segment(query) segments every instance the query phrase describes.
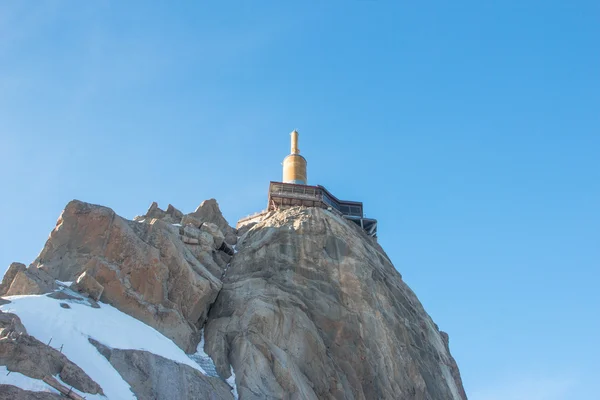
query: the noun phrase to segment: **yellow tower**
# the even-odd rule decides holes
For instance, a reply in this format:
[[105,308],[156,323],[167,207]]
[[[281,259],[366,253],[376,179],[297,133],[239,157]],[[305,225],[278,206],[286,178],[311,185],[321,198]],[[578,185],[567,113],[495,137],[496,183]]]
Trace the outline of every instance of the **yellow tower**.
[[283,183],[289,183],[307,185],[307,162],[305,158],[299,154],[301,152],[298,148],[298,133],[295,129],[291,134],[291,154],[286,157],[283,162]]

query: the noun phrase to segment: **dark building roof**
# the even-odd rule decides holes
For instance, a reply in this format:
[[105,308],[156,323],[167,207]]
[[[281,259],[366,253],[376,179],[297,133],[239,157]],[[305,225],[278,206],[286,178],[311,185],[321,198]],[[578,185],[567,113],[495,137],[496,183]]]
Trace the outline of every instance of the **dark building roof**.
[[377,237],[377,221],[373,219],[364,218],[363,207],[363,202],[340,200],[322,186],[314,186],[270,181],[267,211],[269,211],[281,208],[286,208],[298,206],[314,207],[318,207],[331,210],[354,222],[366,231],[371,237]]

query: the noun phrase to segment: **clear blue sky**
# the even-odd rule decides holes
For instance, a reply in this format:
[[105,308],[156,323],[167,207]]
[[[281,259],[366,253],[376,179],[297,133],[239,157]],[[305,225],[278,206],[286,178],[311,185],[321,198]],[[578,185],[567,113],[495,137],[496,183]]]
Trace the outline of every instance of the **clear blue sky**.
[[364,201],[366,214],[380,220],[380,242],[441,329],[447,331],[471,400],[599,400],[600,261],[600,1],[413,2],[409,1],[329,1],[193,2],[101,1],[2,1],[0,5],[0,207],[4,216],[0,237],[0,265],[4,268],[12,261],[33,262],[66,203],[73,198],[108,206],[127,218],[144,212],[153,200],[164,208],[170,203],[189,213],[204,199],[216,197],[230,223],[265,206],[268,181],[281,179],[281,161],[289,150],[289,131],[300,130],[300,148],[309,161],[309,183],[324,185],[340,198]]

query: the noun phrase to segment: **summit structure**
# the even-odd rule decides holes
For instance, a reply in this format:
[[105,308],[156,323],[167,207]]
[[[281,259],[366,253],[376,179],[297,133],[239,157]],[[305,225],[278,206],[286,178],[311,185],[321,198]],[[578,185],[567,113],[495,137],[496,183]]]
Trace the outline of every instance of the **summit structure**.
[[306,160],[298,153],[298,132],[292,132],[292,151],[285,161],[283,182],[271,182],[267,209],[231,228],[214,198],[202,202],[195,211],[185,213],[170,205],[164,211],[154,202],[144,214],[127,220],[106,207],[75,200],[67,203],[38,258],[29,265],[12,263],[0,283],[0,400],[108,400],[266,400],[293,399],[314,400],[467,400],[457,364],[449,349],[449,336],[438,328],[376,240],[376,221],[364,218],[360,202],[338,200],[322,186],[307,185]]
[[316,207],[326,209],[355,223],[359,226],[372,238],[377,238],[377,219],[365,218],[363,210],[363,202],[340,200],[324,187],[320,185],[313,186],[308,184],[307,175],[307,161],[301,154],[298,146],[299,134],[295,129],[291,134],[291,152],[283,161],[283,182],[270,181],[267,210],[242,219],[238,223],[238,228],[248,223],[260,221],[269,211],[284,210],[293,207]]

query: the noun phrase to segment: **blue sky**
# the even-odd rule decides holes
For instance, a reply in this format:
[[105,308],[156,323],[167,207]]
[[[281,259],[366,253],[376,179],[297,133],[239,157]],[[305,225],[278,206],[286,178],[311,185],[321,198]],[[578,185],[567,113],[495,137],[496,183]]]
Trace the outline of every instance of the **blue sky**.
[[302,154],[308,159],[309,183],[324,185],[340,198],[364,201],[367,215],[380,220],[380,242],[441,329],[449,332],[452,351],[459,364],[467,392],[472,400],[552,400],[597,399],[599,390],[600,278],[600,3],[596,1],[409,2],[332,0],[325,2],[162,2],[115,2],[7,1],[0,3],[0,197],[4,228],[0,230],[0,269],[14,261],[33,262],[66,203],[73,198],[108,206],[127,218],[144,213],[152,200],[190,212],[204,199],[216,197],[230,222],[265,207],[268,181],[281,179],[281,161],[289,150],[289,131],[299,129]]

